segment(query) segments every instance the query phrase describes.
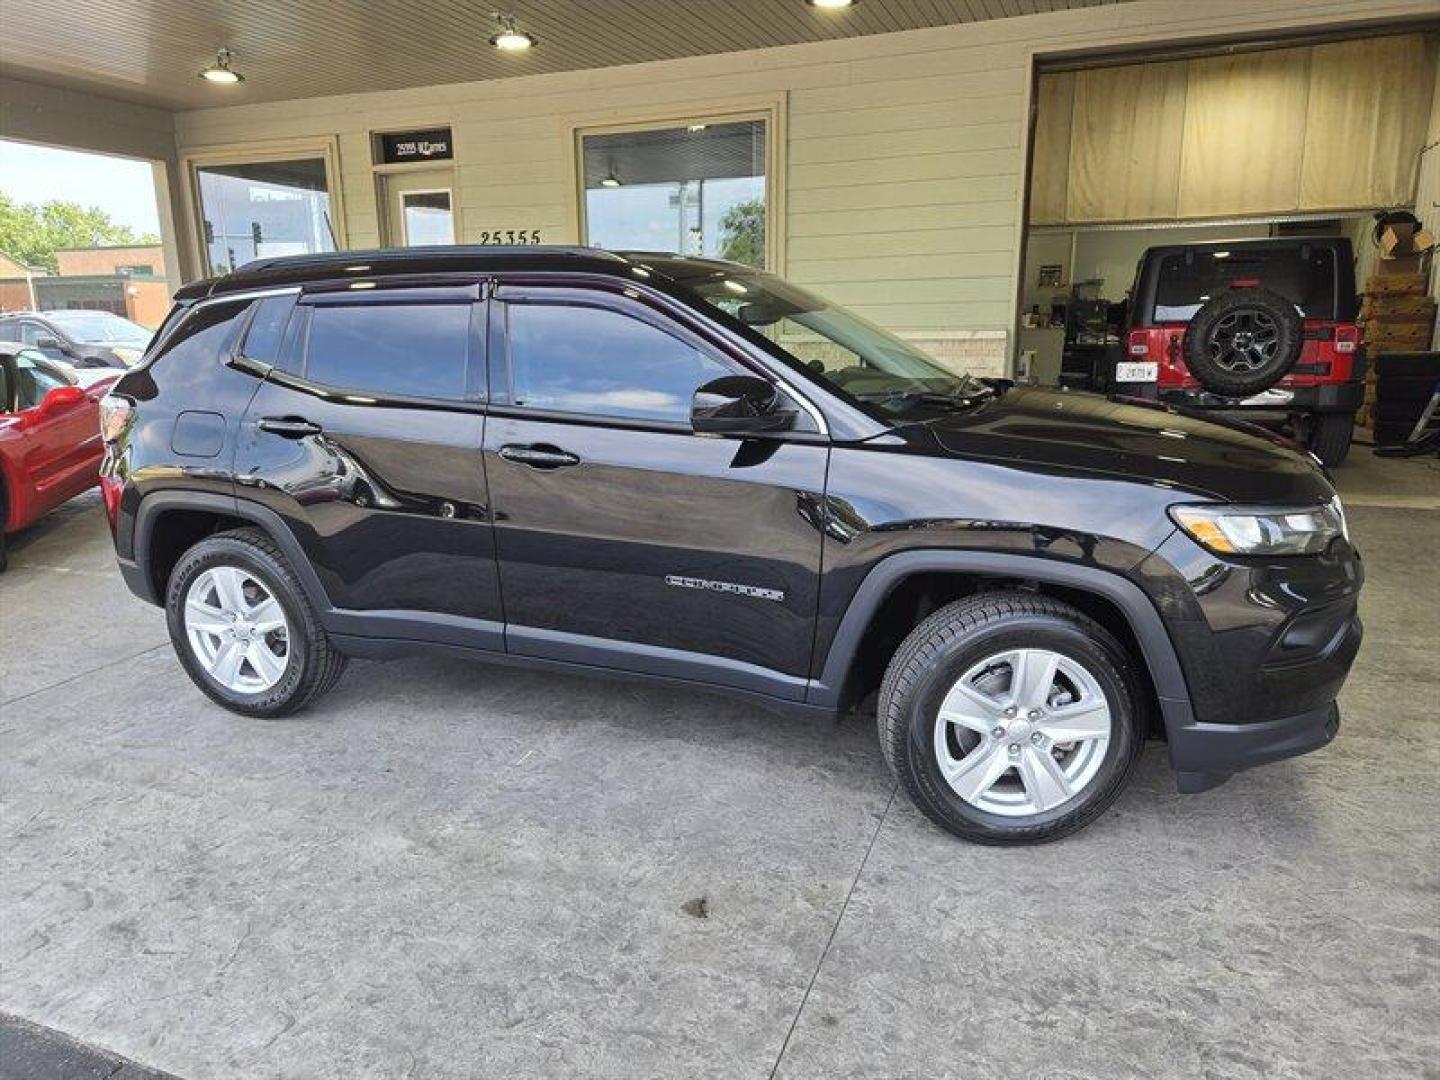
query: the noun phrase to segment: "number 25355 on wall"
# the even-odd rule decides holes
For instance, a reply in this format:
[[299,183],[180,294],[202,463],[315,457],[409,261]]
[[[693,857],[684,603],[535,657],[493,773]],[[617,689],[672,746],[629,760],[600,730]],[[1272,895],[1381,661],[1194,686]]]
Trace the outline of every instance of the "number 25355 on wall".
[[540,229],[497,229],[495,230],[484,230],[479,233],[478,243],[482,245],[538,245],[542,243]]

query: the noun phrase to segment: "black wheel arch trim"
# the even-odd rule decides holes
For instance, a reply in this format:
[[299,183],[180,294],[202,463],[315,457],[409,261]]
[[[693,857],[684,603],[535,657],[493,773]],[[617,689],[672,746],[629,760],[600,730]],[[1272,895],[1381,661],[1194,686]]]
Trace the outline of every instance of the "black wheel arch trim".
[[153,604],[164,605],[163,589],[154,582],[150,564],[151,540],[155,522],[165,513],[174,510],[210,512],[244,520],[259,526],[284,553],[312,604],[321,615],[334,611],[323,586],[296,539],[277,513],[254,502],[213,492],[186,491],[150,493],[142,498],[136,511],[131,550],[137,576],[145,590],[140,596]]
[[1157,609],[1139,586],[1116,573],[1092,567],[1005,553],[935,549],[900,552],[886,557],[870,570],[851,599],[827,653],[819,678],[812,681],[806,703],[831,707],[838,705],[860,644],[872,618],[895,587],[913,574],[946,571],[987,577],[1029,580],[1090,592],[1114,604],[1125,617],[1141,648],[1168,731],[1192,722],[1190,696],[1177,653]]

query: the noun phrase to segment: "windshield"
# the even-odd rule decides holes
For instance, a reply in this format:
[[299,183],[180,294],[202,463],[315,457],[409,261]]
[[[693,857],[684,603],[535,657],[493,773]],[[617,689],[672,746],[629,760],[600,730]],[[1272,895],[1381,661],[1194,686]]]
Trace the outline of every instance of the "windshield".
[[816,375],[861,402],[891,415],[909,411],[919,403],[955,406],[992,391],[969,375],[947,372],[921,350],[859,316],[772,275],[738,268],[680,282],[701,298],[766,336]]
[[68,311],[45,314],[45,318],[74,340],[85,342],[119,342],[143,346],[150,340],[151,332],[138,324],[110,312],[100,311]]

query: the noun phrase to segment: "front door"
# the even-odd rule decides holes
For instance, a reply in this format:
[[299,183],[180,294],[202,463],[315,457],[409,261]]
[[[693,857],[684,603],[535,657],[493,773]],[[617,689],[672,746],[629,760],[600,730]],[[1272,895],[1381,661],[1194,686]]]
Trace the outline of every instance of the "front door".
[[491,307],[492,403],[484,441],[510,652],[692,679],[801,699],[811,656],[821,545],[813,508],[822,494],[829,446],[817,435],[763,440],[696,436],[688,425],[691,397],[701,383],[746,369],[639,298],[580,288],[501,286]]
[[484,306],[477,286],[332,292],[302,296],[290,313],[288,297],[264,301],[256,308],[238,363],[275,363],[246,413],[236,457],[237,495],[269,506],[285,519],[336,609],[340,631],[503,649],[496,566],[481,455],[484,382]]
[[[14,386],[13,412],[27,421],[23,436],[18,442],[21,452],[18,464],[27,481],[36,514],[46,511],[93,483],[95,464],[100,449],[95,407],[91,396],[72,402],[42,416],[38,408],[50,391],[71,385],[66,376],[56,369],[36,350],[26,348],[13,357],[9,380]],[[88,478],[76,475],[81,471],[89,472]]]
[[410,171],[388,175],[384,179],[388,242],[395,247],[429,246],[455,244],[458,238],[453,199],[453,172],[447,168],[430,170]]

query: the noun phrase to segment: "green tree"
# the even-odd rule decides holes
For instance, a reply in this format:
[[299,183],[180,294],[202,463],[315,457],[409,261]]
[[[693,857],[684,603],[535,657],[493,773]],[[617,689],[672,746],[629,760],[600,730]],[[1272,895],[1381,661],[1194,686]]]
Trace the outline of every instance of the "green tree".
[[758,268],[763,267],[765,259],[765,206],[763,200],[755,199],[734,205],[722,215],[720,222],[720,258]]
[[128,226],[116,222],[104,211],[97,207],[85,208],[76,203],[53,200],[40,205],[18,203],[5,193],[0,193],[0,250],[29,265],[44,267],[54,272],[59,269],[54,251],[64,248],[106,245],[159,243],[159,238],[153,234],[137,234]]

